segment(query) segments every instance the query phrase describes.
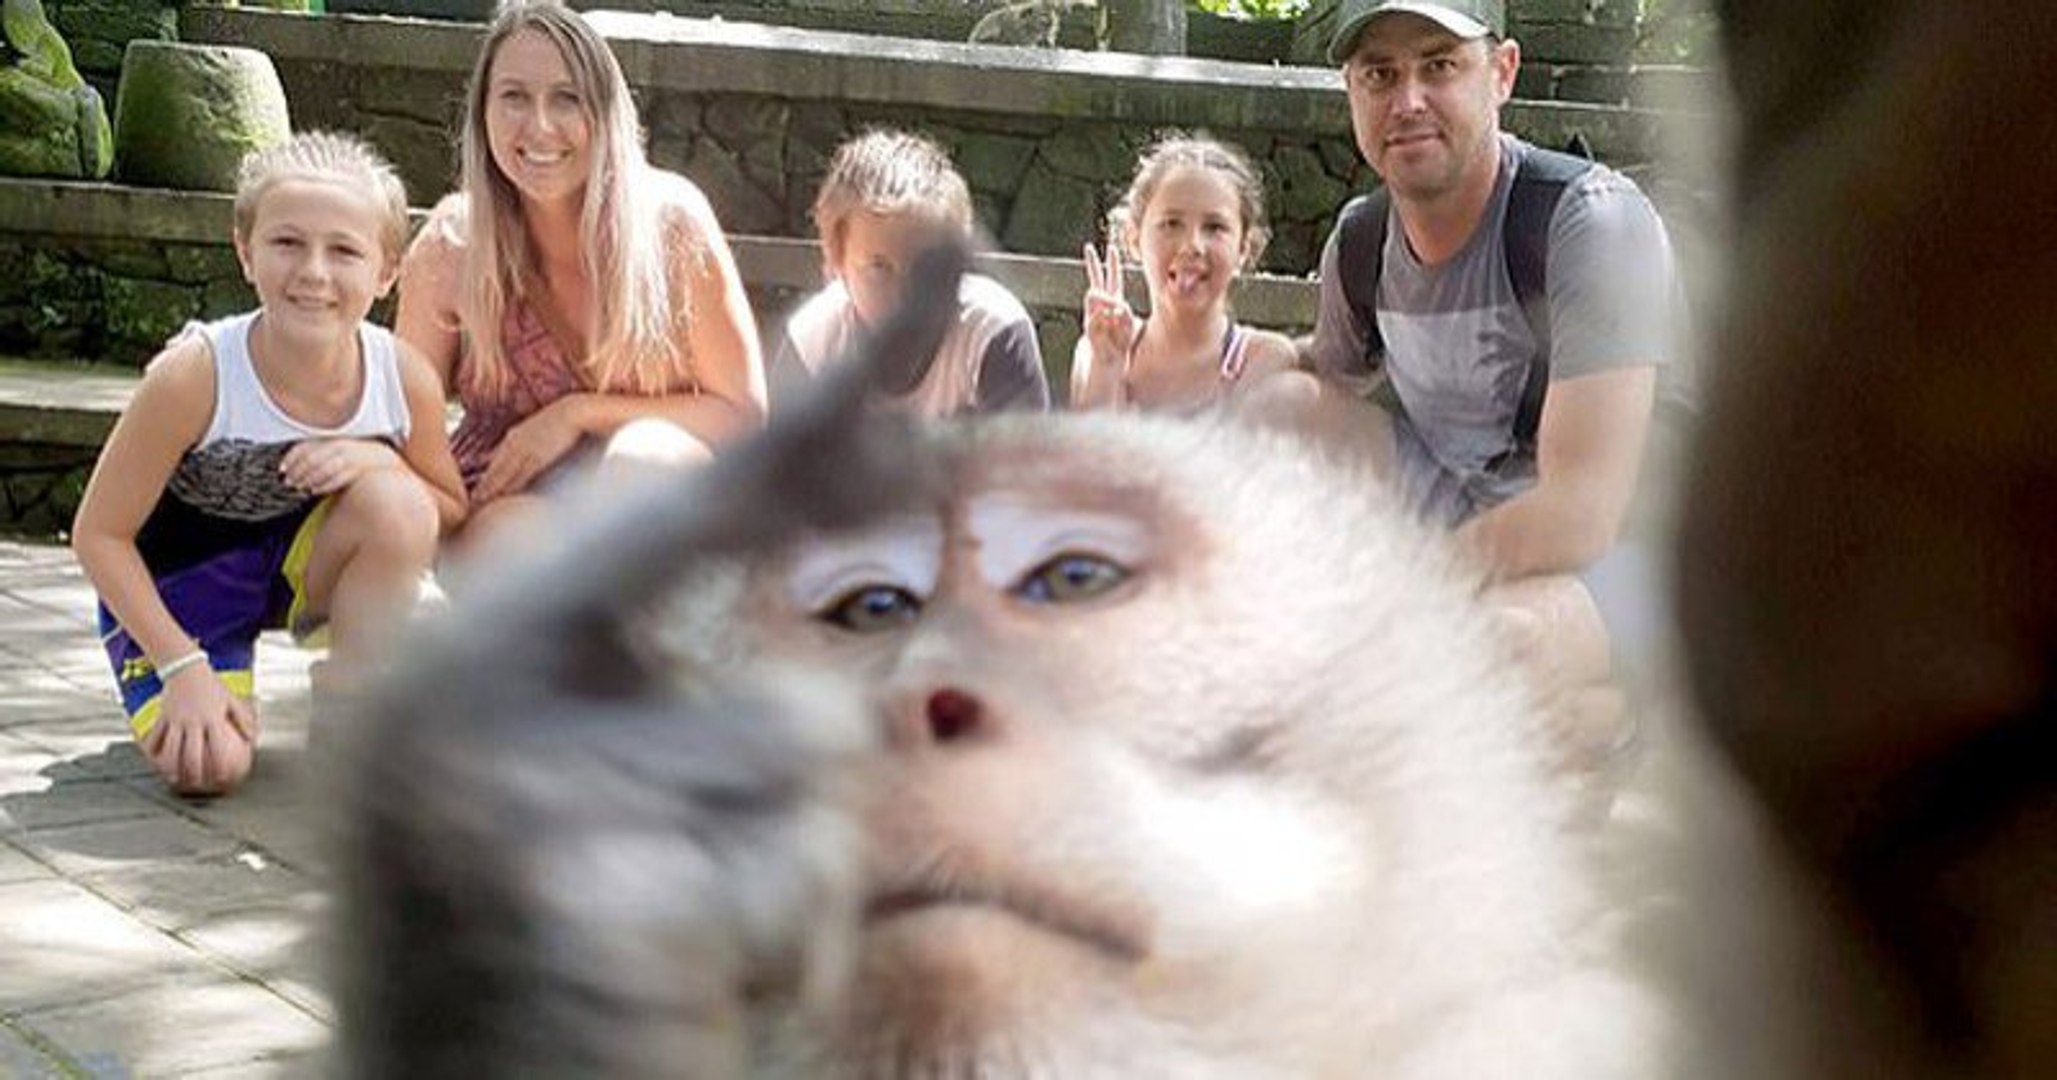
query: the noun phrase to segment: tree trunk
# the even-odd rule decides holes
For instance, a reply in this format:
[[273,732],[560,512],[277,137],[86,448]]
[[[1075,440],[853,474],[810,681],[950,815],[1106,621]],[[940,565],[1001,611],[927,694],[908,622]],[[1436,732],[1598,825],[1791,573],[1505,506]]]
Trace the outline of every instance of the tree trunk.
[[1156,55],[1184,55],[1186,50],[1186,12],[1184,0],[1100,0],[1102,25],[1101,42],[1107,50]]

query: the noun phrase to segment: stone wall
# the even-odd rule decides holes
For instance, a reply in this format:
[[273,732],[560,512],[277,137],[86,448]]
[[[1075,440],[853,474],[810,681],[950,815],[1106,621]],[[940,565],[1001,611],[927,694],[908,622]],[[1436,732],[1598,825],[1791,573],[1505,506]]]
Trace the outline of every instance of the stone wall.
[[76,67],[101,94],[111,115],[115,105],[115,90],[127,41],[137,39],[176,40],[179,3],[162,0],[44,0],[43,6],[52,23],[70,46]]
[[[1132,171],[1137,150],[1163,127],[1201,128],[1244,145],[1264,168],[1275,238],[1263,266],[1289,275],[1311,272],[1337,207],[1372,180],[1353,148],[1339,77],[1331,70],[903,40],[660,16],[596,13],[638,92],[654,161],[683,171],[707,190],[725,224],[735,232],[807,237],[807,210],[832,147],[866,125],[888,124],[921,129],[950,147],[970,182],[984,223],[1005,250],[1062,256],[1097,238],[1104,215]],[[363,133],[395,158],[419,203],[452,186],[457,111],[480,29],[466,24],[331,16],[317,21],[260,11],[195,8],[184,16],[187,39],[253,46],[270,54],[287,85],[297,127],[338,127]],[[1553,147],[1581,135],[1604,160],[1646,171],[1656,151],[1659,115],[1645,110],[1516,101],[1504,114],[1509,128]]]
[[[673,15],[940,41],[964,42],[982,17],[1017,0],[569,0],[576,9],[669,13]],[[1236,20],[1188,7],[1186,56],[1257,63],[1290,62],[1295,26],[1290,20]],[[376,14],[480,22],[490,18],[494,0],[327,0],[326,11],[337,14]],[[1089,0],[1072,0],[1058,22],[1057,47],[1087,51],[1096,48],[1097,9]]]
[[[0,356],[140,364],[188,320],[214,318],[254,307],[255,298],[244,281],[230,245],[231,200],[226,195],[131,188],[117,185],[0,178]],[[1011,289],[1035,315],[1048,370],[1055,385],[1063,385],[1076,336],[1084,278],[1075,258],[1059,259],[993,253],[980,267]],[[763,333],[771,334],[799,298],[820,284],[819,248],[807,240],[737,234],[730,239]],[[1312,324],[1314,287],[1302,280],[1255,274],[1238,285],[1237,312],[1247,321],[1292,331]],[[390,299],[373,310],[373,319],[390,323]]]
[[98,453],[98,449],[0,440],[0,535],[46,541],[66,535]]
[[1624,105],[1661,109],[1704,110],[1720,91],[1716,74],[1707,68],[1673,64],[1648,64],[1637,60],[1640,27],[1638,0],[1513,0],[1508,4],[1509,34],[1522,46],[1523,64],[1516,86],[1516,97]]
[[[1712,75],[1705,68],[1638,63],[1636,56],[1641,30],[1638,0],[1508,0],[1509,33],[1522,44],[1526,64],[1517,95],[1524,98],[1669,108],[1687,107],[1712,91]],[[840,30],[964,42],[977,18],[1000,5],[1000,0],[578,0],[577,7],[649,11],[819,29]],[[1294,20],[1234,20],[1189,8],[1186,56],[1256,63],[1323,66],[1328,23],[1319,13],[1329,0],[1316,0],[1299,23],[1313,25],[1312,37]],[[450,17],[479,18],[491,7],[487,0],[332,0],[330,10],[384,11],[400,14],[434,11]],[[1095,8],[1081,2],[1064,15],[1058,40],[1060,48],[1094,49]]]
[[[807,209],[831,147],[865,124],[888,123],[928,130],[952,148],[998,246],[1009,251],[1073,258],[1127,178],[1137,147],[1161,126],[1203,127],[1246,144],[1265,168],[1277,237],[1264,265],[1290,277],[1309,272],[1336,207],[1369,180],[1349,140],[1346,104],[1333,71],[907,41],[663,17],[596,15],[637,87],[656,160],[686,172],[706,188],[731,232],[750,241],[810,237]],[[0,232],[0,353],[141,361],[180,322],[246,308],[253,301],[226,246],[227,217],[198,230],[115,219],[96,232],[55,227],[77,209],[10,207],[28,226]],[[453,181],[455,113],[481,28],[457,23],[289,15],[246,9],[192,9],[184,16],[187,39],[252,45],[270,53],[287,82],[297,126],[359,130],[399,161],[418,205],[430,202]],[[1661,116],[1651,111],[1518,101],[1506,110],[1509,127],[1554,146],[1578,133],[1609,161],[1637,170],[1681,233],[1695,233],[1694,168],[1652,169]],[[1076,325],[1077,271],[1043,266],[1038,309],[1053,366],[1067,356]],[[754,280],[761,312],[774,317],[817,277],[810,253],[781,278]],[[1284,327],[1305,320],[1290,304],[1245,316]]]
[[148,357],[188,319],[212,317],[251,307],[255,299],[243,281],[229,239],[229,212],[226,198],[196,203],[113,186],[0,181],[0,353],[23,356],[113,360],[135,364]]

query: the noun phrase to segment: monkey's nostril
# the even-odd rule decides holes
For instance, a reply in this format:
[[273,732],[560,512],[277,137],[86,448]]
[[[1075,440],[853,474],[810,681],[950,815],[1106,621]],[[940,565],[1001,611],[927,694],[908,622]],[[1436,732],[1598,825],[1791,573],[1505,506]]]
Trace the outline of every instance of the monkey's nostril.
[[947,743],[973,734],[981,723],[982,708],[977,699],[966,693],[953,689],[943,689],[932,693],[927,704],[927,716],[931,735],[937,743]]

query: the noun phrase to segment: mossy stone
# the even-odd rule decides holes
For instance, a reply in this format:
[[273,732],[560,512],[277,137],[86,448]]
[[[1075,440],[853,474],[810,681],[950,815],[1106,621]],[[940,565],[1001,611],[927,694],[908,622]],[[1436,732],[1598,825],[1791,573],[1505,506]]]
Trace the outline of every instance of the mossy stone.
[[285,93],[270,59],[260,51],[239,47],[138,40],[129,43],[125,55],[115,120],[117,172],[125,183],[191,190],[233,191],[239,164],[247,152],[283,142],[291,132]]
[[0,67],[0,175],[98,179],[107,173],[107,122],[96,91],[87,86],[58,87],[20,67]]
[[199,291],[192,287],[110,274],[104,278],[106,328],[110,336],[120,341],[139,345],[147,351],[154,351],[199,313]]

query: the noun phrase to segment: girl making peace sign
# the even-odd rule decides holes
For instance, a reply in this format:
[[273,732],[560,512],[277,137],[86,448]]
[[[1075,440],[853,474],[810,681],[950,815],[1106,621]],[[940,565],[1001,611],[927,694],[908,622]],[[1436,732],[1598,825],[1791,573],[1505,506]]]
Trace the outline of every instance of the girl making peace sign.
[[[1089,243],[1083,251],[1088,287],[1084,302],[1083,331],[1073,358],[1071,401],[1076,408],[1196,409],[1213,404],[1232,389],[1294,365],[1294,348],[1285,336],[1235,323],[1228,309],[1229,288],[1240,271],[1254,263],[1268,236],[1257,175],[1244,154],[1210,138],[1172,137],[1156,143],[1142,157],[1130,189],[1110,216],[1110,236],[1105,258]],[[1123,296],[1123,248],[1141,262],[1149,297],[1149,315],[1139,318]]]

